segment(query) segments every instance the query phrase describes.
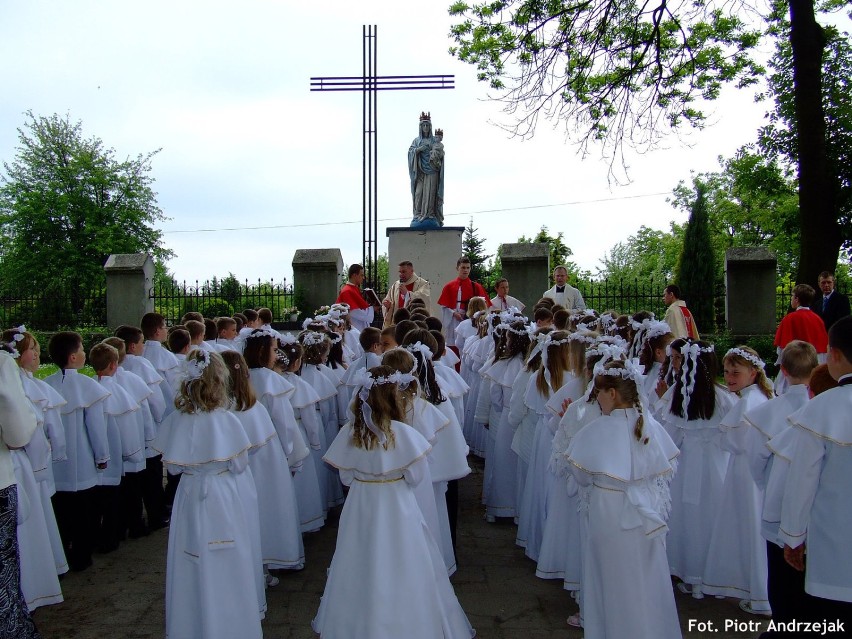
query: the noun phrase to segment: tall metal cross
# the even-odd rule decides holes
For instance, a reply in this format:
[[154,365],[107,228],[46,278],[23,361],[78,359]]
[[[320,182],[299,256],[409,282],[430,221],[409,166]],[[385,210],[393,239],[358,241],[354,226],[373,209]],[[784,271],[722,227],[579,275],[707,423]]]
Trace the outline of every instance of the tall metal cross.
[[362,198],[363,218],[362,222],[363,256],[367,285],[375,289],[378,284],[378,244],[377,229],[378,209],[377,156],[377,93],[383,90],[454,89],[454,75],[425,75],[377,76],[377,25],[362,25],[363,41],[362,51],[363,69],[362,76],[338,77],[311,77],[311,91],[362,91],[363,128],[362,147],[362,169],[363,175]]

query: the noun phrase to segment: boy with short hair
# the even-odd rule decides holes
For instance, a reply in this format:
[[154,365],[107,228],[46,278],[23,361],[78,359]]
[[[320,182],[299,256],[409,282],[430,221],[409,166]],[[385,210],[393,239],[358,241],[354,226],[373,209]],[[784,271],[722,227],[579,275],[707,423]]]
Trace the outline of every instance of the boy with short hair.
[[363,352],[361,356],[351,363],[341,379],[341,383],[344,388],[341,388],[339,392],[344,392],[348,393],[347,406],[351,401],[355,386],[355,378],[358,373],[363,370],[368,370],[375,366],[381,365],[381,355],[383,351],[381,337],[383,332],[374,327],[367,327],[361,331],[358,340]]
[[818,364],[816,349],[810,344],[800,340],[793,340],[786,345],[781,354],[781,373],[786,381],[787,392],[747,412],[744,417],[749,426],[745,434],[745,446],[753,476],[763,494],[761,524],[761,534],[766,543],[769,602],[774,621],[790,621],[800,613],[797,606],[804,593],[804,581],[783,559],[783,541],[779,541],[778,527],[780,522],[781,506],[789,463],[784,456],[773,455],[774,448],[785,437],[790,437],[785,432],[790,428],[787,418],[806,404],[809,399],[808,383],[812,372]]
[[[170,386],[147,359],[142,356],[144,345],[144,337],[141,329],[123,324],[115,330],[115,336],[124,342],[126,351],[125,358],[119,362],[119,373],[123,370],[140,378],[152,392],[147,401],[157,429],[167,415],[174,410],[174,395]],[[142,497],[147,515],[147,530],[152,531],[164,527],[168,521],[165,504],[165,496],[163,486],[163,467],[161,454],[148,447],[146,451],[146,467],[142,481]],[[141,531],[131,530],[131,537],[136,532],[145,534]]]
[[110,393],[92,379],[77,372],[85,365],[86,357],[81,336],[74,332],[58,332],[50,340],[48,348],[51,359],[61,369],[44,380],[66,400],[67,404],[62,408],[61,415],[67,446],[67,460],[54,461],[54,476],[57,491],[52,500],[60,533],[70,568],[75,571],[86,570],[92,563],[92,554],[97,532],[97,513],[94,488],[98,485],[100,472],[106,470],[110,457],[104,403]]
[[221,317],[216,320],[217,337],[216,340],[216,345],[220,351],[228,350],[239,351],[235,343],[238,331],[238,325],[236,319],[229,317]]
[[[139,405],[139,413],[144,441],[144,465],[140,471],[134,472],[125,465],[125,475],[122,481],[122,489],[121,500],[124,507],[122,536],[126,531],[131,539],[147,535],[148,530],[143,517],[143,506],[145,502],[146,482],[150,458],[154,458],[158,453],[149,447],[158,434],[158,426],[151,411],[150,398],[155,397],[162,399],[158,389],[152,390],[143,379],[123,367],[126,357],[126,347],[124,342],[116,337],[103,339],[103,343],[114,347],[118,354],[118,365],[112,379]],[[162,509],[162,469],[160,469],[160,505]],[[154,519],[148,514],[152,527],[156,527]],[[148,510],[153,513],[154,508]]]
[[[779,537],[785,543],[784,556],[789,564],[800,571],[805,570],[805,591],[815,598],[808,612],[807,621],[824,620],[852,623],[852,546],[848,541],[848,532],[852,527],[852,501],[849,497],[849,479],[852,473],[852,332],[852,316],[837,320],[829,332],[827,365],[832,376],[840,385],[817,396],[789,418],[795,435],[793,444],[784,450],[792,456],[782,505]],[[807,545],[807,563],[804,555]]]
[[546,308],[540,307],[535,310],[533,319],[536,325],[537,329],[548,328],[552,327],[553,323],[553,313]]
[[145,447],[144,425],[138,403],[115,381],[114,376],[118,368],[119,354],[117,348],[105,343],[99,343],[92,348],[89,357],[92,367],[97,372],[97,380],[110,394],[103,403],[107,422],[107,434],[112,462],[100,476],[99,486],[97,487],[99,524],[98,547],[100,552],[107,553],[117,549],[126,532],[125,511],[122,494],[141,500],[139,490],[139,474],[145,467],[144,451]]
[[140,325],[145,339],[142,354],[154,367],[157,371],[168,383],[170,388],[174,388],[180,369],[179,362],[175,355],[164,348],[163,344],[169,336],[164,317],[160,314],[151,312],[143,315]]
[[[190,349],[197,348],[210,352],[216,351],[211,346],[204,341],[205,335],[205,327],[204,323],[193,320],[189,320],[184,324],[190,336]],[[176,355],[182,354],[177,350],[173,349],[171,345],[171,335],[168,336],[170,350]]]
[[381,337],[382,353],[397,347],[397,343],[395,339],[395,323],[381,330]]
[[[169,334],[167,342],[169,349],[174,355],[180,359],[184,359],[189,352],[194,346],[192,340],[192,335],[188,330],[181,328],[177,328]],[[175,387],[174,392],[176,393],[178,389]],[[191,320],[189,323],[193,323]]]

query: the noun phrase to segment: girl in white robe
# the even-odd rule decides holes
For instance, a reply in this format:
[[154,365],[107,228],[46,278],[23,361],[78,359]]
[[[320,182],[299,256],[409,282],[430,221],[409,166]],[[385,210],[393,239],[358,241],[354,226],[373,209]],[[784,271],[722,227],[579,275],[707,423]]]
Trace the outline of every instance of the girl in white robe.
[[774,394],[764,372],[764,363],[755,351],[744,345],[729,350],[723,359],[725,380],[729,391],[740,397],[719,424],[722,431],[721,445],[730,455],[726,471],[718,514],[711,533],[704,575],[704,592],[708,594],[741,598],[740,606],[747,613],[770,615],[767,586],[767,561],[765,544],[760,531],[762,491],[752,476],[746,447],[749,428],[744,416],[747,412],[768,401]]
[[486,458],[486,476],[490,481],[485,501],[487,521],[494,521],[496,517],[517,517],[517,455],[511,447],[515,431],[510,424],[510,406],[514,384],[524,364],[524,357],[530,345],[530,338],[524,321],[514,321],[506,326],[506,347],[498,360],[489,370],[487,374],[491,381],[491,402],[498,410],[499,419],[490,424],[489,435],[493,441],[493,454]]
[[444,638],[467,639],[475,635],[452,589],[437,546],[424,521],[412,489],[423,480],[429,443],[414,430],[400,422],[404,400],[400,397],[396,381],[401,375],[388,366],[379,366],[363,375],[361,387],[353,403],[354,420],[343,428],[327,452],[325,460],[339,469],[343,481],[350,489],[340,520],[336,548],[317,615],[312,624],[313,630],[326,639],[440,639]]
[[717,368],[715,352],[711,344],[680,338],[671,343],[669,350],[674,380],[670,395],[671,400],[663,415],[663,425],[681,451],[678,471],[671,484],[672,505],[667,538],[667,552],[671,574],[681,579],[677,589],[698,599],[703,598],[705,568],[711,533],[719,512],[722,489],[729,454],[720,447],[721,432],[720,423],[732,405],[731,394],[716,384]]
[[51,500],[56,491],[52,462],[65,460],[67,456],[65,438],[60,411],[67,401],[50,386],[33,376],[40,366],[40,347],[34,336],[22,327],[4,332],[3,340],[9,343],[13,342],[20,355],[14,359],[18,365],[24,392],[32,406],[38,425],[30,441],[25,447],[41,496],[40,500],[51,548],[56,574],[64,574],[69,568]]
[[598,402],[604,416],[588,424],[573,437],[567,453],[572,473],[579,487],[580,503],[587,530],[583,561],[583,593],[584,631],[586,639],[680,639],[681,631],[667,564],[665,546],[666,518],[669,504],[668,487],[677,450],[658,423],[652,428],[643,415],[638,384],[642,374],[632,363],[612,362],[596,370],[595,381]]
[[577,397],[583,391],[583,381],[570,372],[570,347],[569,334],[565,331],[554,331],[546,336],[542,344],[542,357],[540,369],[529,381],[524,400],[528,408],[537,415],[530,463],[528,468],[518,526],[517,540],[525,540],[525,554],[534,561],[538,561],[543,537],[545,520],[547,516],[547,494],[550,483],[548,470],[555,427],[551,428],[550,422],[556,417],[546,405],[552,394],[568,383],[574,384]]
[[327,510],[343,503],[344,499],[342,488],[337,472],[322,462],[322,457],[339,430],[337,407],[338,380],[325,364],[331,346],[330,333],[321,333],[317,331],[309,330],[301,333],[298,337],[303,349],[302,366],[298,375],[314,390],[318,397],[318,401],[314,406],[317,413],[316,417],[321,427],[319,434],[320,446],[312,452],[314,459],[323,502]]
[[[536,576],[543,579],[561,579],[566,584],[566,574],[580,572],[573,565],[569,571],[569,563],[577,561],[577,555],[569,556],[569,548],[578,549],[579,523],[575,484],[567,482],[567,470],[554,463],[554,450],[557,445],[556,438],[561,421],[570,405],[584,398],[588,376],[586,357],[587,347],[596,343],[594,334],[582,329],[569,335],[569,363],[571,368],[568,380],[550,398],[545,406],[553,415],[547,423],[554,432],[546,474],[546,506],[541,545],[536,568]],[[568,584],[577,579],[569,575]],[[567,450],[567,442],[562,442],[563,450]],[[583,411],[584,416],[594,412]]]
[[[425,521],[443,555],[448,574],[452,575],[457,570],[445,494],[448,479],[463,476],[470,470],[461,454],[467,447],[453,434],[451,417],[444,413],[433,403],[427,399],[426,393],[413,375],[417,370],[415,355],[403,348],[395,348],[383,354],[383,365],[389,366],[403,376],[401,395],[405,403],[403,422],[416,430],[432,447],[428,454],[424,478],[414,489],[416,499],[421,509]],[[435,385],[430,391],[440,393],[440,389]],[[437,480],[432,476],[434,470]]]
[[269,586],[277,585],[278,580],[267,571],[271,569],[300,569],[304,567],[305,558],[295,491],[287,459],[270,417],[264,406],[257,400],[249,380],[248,367],[242,355],[235,351],[226,351],[221,354],[229,372],[228,388],[230,401],[229,408],[239,419],[251,443],[248,462],[256,485],[260,518],[261,550],[266,582]]
[[177,410],[165,420],[152,447],[161,452],[167,467],[183,473],[175,498],[169,534],[166,583],[166,636],[177,639],[258,639],[262,637],[261,620],[265,610],[265,597],[258,563],[260,542],[256,490],[247,464],[251,442],[237,418],[225,408],[228,398],[226,386],[227,370],[219,354],[196,349],[188,355],[186,378],[181,387]]
[[[296,388],[286,377],[274,371],[277,361],[277,336],[256,328],[245,340],[244,356],[249,367],[250,381],[257,398],[268,411],[288,460],[289,467],[295,474],[293,478],[298,501],[298,507],[302,533],[317,530],[324,524],[325,516],[315,465],[308,444],[317,449],[320,444],[316,420],[311,421],[310,438],[298,418],[299,407],[292,405],[296,398]],[[314,412],[312,403],[309,411]]]

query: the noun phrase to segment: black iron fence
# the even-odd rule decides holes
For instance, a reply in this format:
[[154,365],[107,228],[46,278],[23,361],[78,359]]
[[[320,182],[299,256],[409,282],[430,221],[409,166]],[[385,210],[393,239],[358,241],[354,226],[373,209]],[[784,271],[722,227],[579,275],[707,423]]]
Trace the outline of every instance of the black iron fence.
[[153,300],[155,311],[163,315],[169,324],[178,323],[184,314],[191,311],[200,312],[204,317],[211,318],[222,316],[230,316],[245,309],[265,307],[270,309],[276,322],[290,321],[292,315],[308,313],[314,309],[299,308],[292,286],[285,282],[263,281],[259,280],[255,283],[250,283],[247,279],[243,282],[231,278],[224,280],[215,280],[162,284],[151,288],[149,295]]
[[[276,322],[288,322],[295,313],[301,318],[313,313],[314,309],[302,308],[291,284],[271,281],[241,282],[233,278],[214,280],[158,284],[149,291],[156,311],[164,315],[169,323],[177,323],[187,311],[197,311],[210,318],[232,314],[247,308],[271,308]],[[5,328],[23,324],[36,330],[51,331],[62,329],[100,328],[106,326],[106,291],[102,288],[74,297],[65,291],[39,292],[18,292],[0,291],[0,321]],[[589,307],[600,311],[611,310],[629,314],[641,310],[649,310],[662,318],[666,308],[661,294],[668,282],[643,280],[603,280],[599,281],[581,281],[576,284]],[[720,285],[702,294],[713,299],[716,330],[725,329],[725,288]],[[783,283],[776,287],[775,315],[778,322],[789,310],[794,283]],[[686,301],[695,307],[698,298],[692,294]],[[849,291],[838,288],[839,293],[848,295]]]
[[76,291],[74,295],[62,288],[47,293],[40,291],[0,291],[0,320],[3,328],[23,325],[34,330],[54,331],[60,329],[93,328],[106,326],[106,289],[99,289],[83,294]]

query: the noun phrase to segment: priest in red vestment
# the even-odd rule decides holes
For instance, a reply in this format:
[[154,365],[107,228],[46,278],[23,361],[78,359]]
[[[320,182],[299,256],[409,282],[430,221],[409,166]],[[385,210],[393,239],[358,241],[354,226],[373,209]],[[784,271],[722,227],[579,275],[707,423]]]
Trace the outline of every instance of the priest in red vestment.
[[453,344],[455,327],[466,318],[467,306],[472,297],[483,297],[488,305],[489,298],[484,288],[479,284],[470,279],[471,262],[467,257],[461,257],[457,262],[457,277],[445,285],[437,303],[442,307],[442,321],[445,332],[445,336],[448,344]]
[[[794,287],[792,296],[791,305],[795,310],[784,317],[777,329],[774,341],[779,357],[783,348],[793,340],[800,340],[812,344],[816,349],[819,363],[825,363],[828,349],[828,338],[824,323],[821,317],[809,308],[815,297],[815,290],[810,286],[803,283]],[[785,377],[779,373],[775,386],[776,393],[780,395],[786,391]]]
[[359,332],[372,324],[375,311],[365,299],[361,292],[361,286],[365,280],[364,268],[359,264],[354,264],[349,267],[348,274],[349,281],[342,287],[335,303],[346,303],[349,307],[349,316],[352,326]]

